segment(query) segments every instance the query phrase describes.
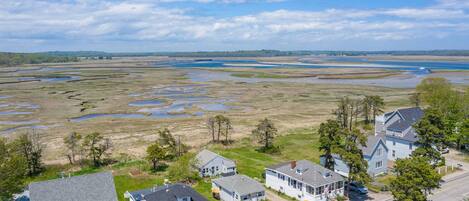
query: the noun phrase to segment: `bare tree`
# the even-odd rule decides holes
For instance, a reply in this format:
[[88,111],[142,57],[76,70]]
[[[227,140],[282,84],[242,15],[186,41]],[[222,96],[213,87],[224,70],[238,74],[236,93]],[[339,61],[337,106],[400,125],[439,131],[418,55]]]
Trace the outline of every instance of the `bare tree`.
[[82,137],[81,135],[75,132],[73,132],[69,134],[63,139],[65,144],[67,148],[67,153],[65,154],[68,159],[70,163],[70,164],[74,164],[76,161],[76,155],[78,155],[80,151],[80,141]]
[[209,131],[209,133],[212,137],[212,143],[215,142],[215,133],[216,125],[216,121],[215,117],[210,117],[207,121],[207,127]]

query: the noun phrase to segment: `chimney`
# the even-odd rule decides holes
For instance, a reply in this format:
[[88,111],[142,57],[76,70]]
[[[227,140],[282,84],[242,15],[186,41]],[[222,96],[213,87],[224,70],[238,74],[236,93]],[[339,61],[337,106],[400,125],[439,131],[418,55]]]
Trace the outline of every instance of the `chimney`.
[[295,168],[297,164],[296,165],[296,161],[291,161],[290,163],[291,169],[294,169]]

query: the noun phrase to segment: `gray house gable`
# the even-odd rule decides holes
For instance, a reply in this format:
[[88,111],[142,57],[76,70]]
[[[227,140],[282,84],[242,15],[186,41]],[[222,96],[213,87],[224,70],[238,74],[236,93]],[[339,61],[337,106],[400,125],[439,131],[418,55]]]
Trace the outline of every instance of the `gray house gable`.
[[382,154],[386,154],[389,150],[384,141],[381,137],[378,141],[378,143],[376,143],[373,149],[373,151],[371,155],[368,157],[372,158],[373,158],[373,157],[377,151],[379,147],[383,147],[385,150],[382,151],[386,152]]
[[204,167],[211,162],[216,159],[219,158],[222,160],[224,165],[228,167],[234,167],[236,166],[234,162],[234,161],[231,160],[217,154],[208,150],[203,150],[196,155],[196,165],[198,168],[202,168]]

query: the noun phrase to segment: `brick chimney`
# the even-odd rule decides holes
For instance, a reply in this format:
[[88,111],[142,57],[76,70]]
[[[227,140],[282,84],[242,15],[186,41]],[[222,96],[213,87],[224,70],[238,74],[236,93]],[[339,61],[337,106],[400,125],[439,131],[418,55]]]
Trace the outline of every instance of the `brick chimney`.
[[295,168],[297,164],[296,165],[296,161],[291,161],[290,163],[291,169],[294,169]]

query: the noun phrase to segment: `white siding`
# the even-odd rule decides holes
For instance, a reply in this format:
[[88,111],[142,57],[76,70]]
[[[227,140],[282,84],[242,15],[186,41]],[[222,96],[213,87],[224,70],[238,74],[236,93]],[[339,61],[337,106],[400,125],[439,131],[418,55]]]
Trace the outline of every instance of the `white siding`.
[[[282,174],[285,178],[285,180],[281,179],[276,172],[270,170],[266,170],[266,186],[274,190],[285,194],[289,196],[301,201],[324,201],[328,200],[326,193],[318,195],[313,195],[307,192],[306,189],[307,184],[300,182],[302,181],[296,181],[303,184],[302,185],[301,189],[297,188],[293,188],[293,186],[288,185],[288,176]],[[341,189],[335,190],[330,194],[329,193],[329,198],[336,197],[337,194],[343,196],[344,191],[343,186]]]
[[[201,167],[200,174],[202,176],[215,176],[219,175],[223,173],[234,173],[236,172],[236,168],[234,167],[226,167],[223,162],[225,160],[221,157],[217,157],[208,163],[202,168]],[[203,170],[201,169],[205,169],[205,173]]]
[[[388,160],[390,160],[394,161],[399,158],[404,158],[409,157],[409,156],[417,147],[416,145],[411,142],[400,139],[390,137],[386,137],[386,145],[388,148]],[[410,147],[409,143],[413,145]],[[393,154],[394,151],[394,156]]]

